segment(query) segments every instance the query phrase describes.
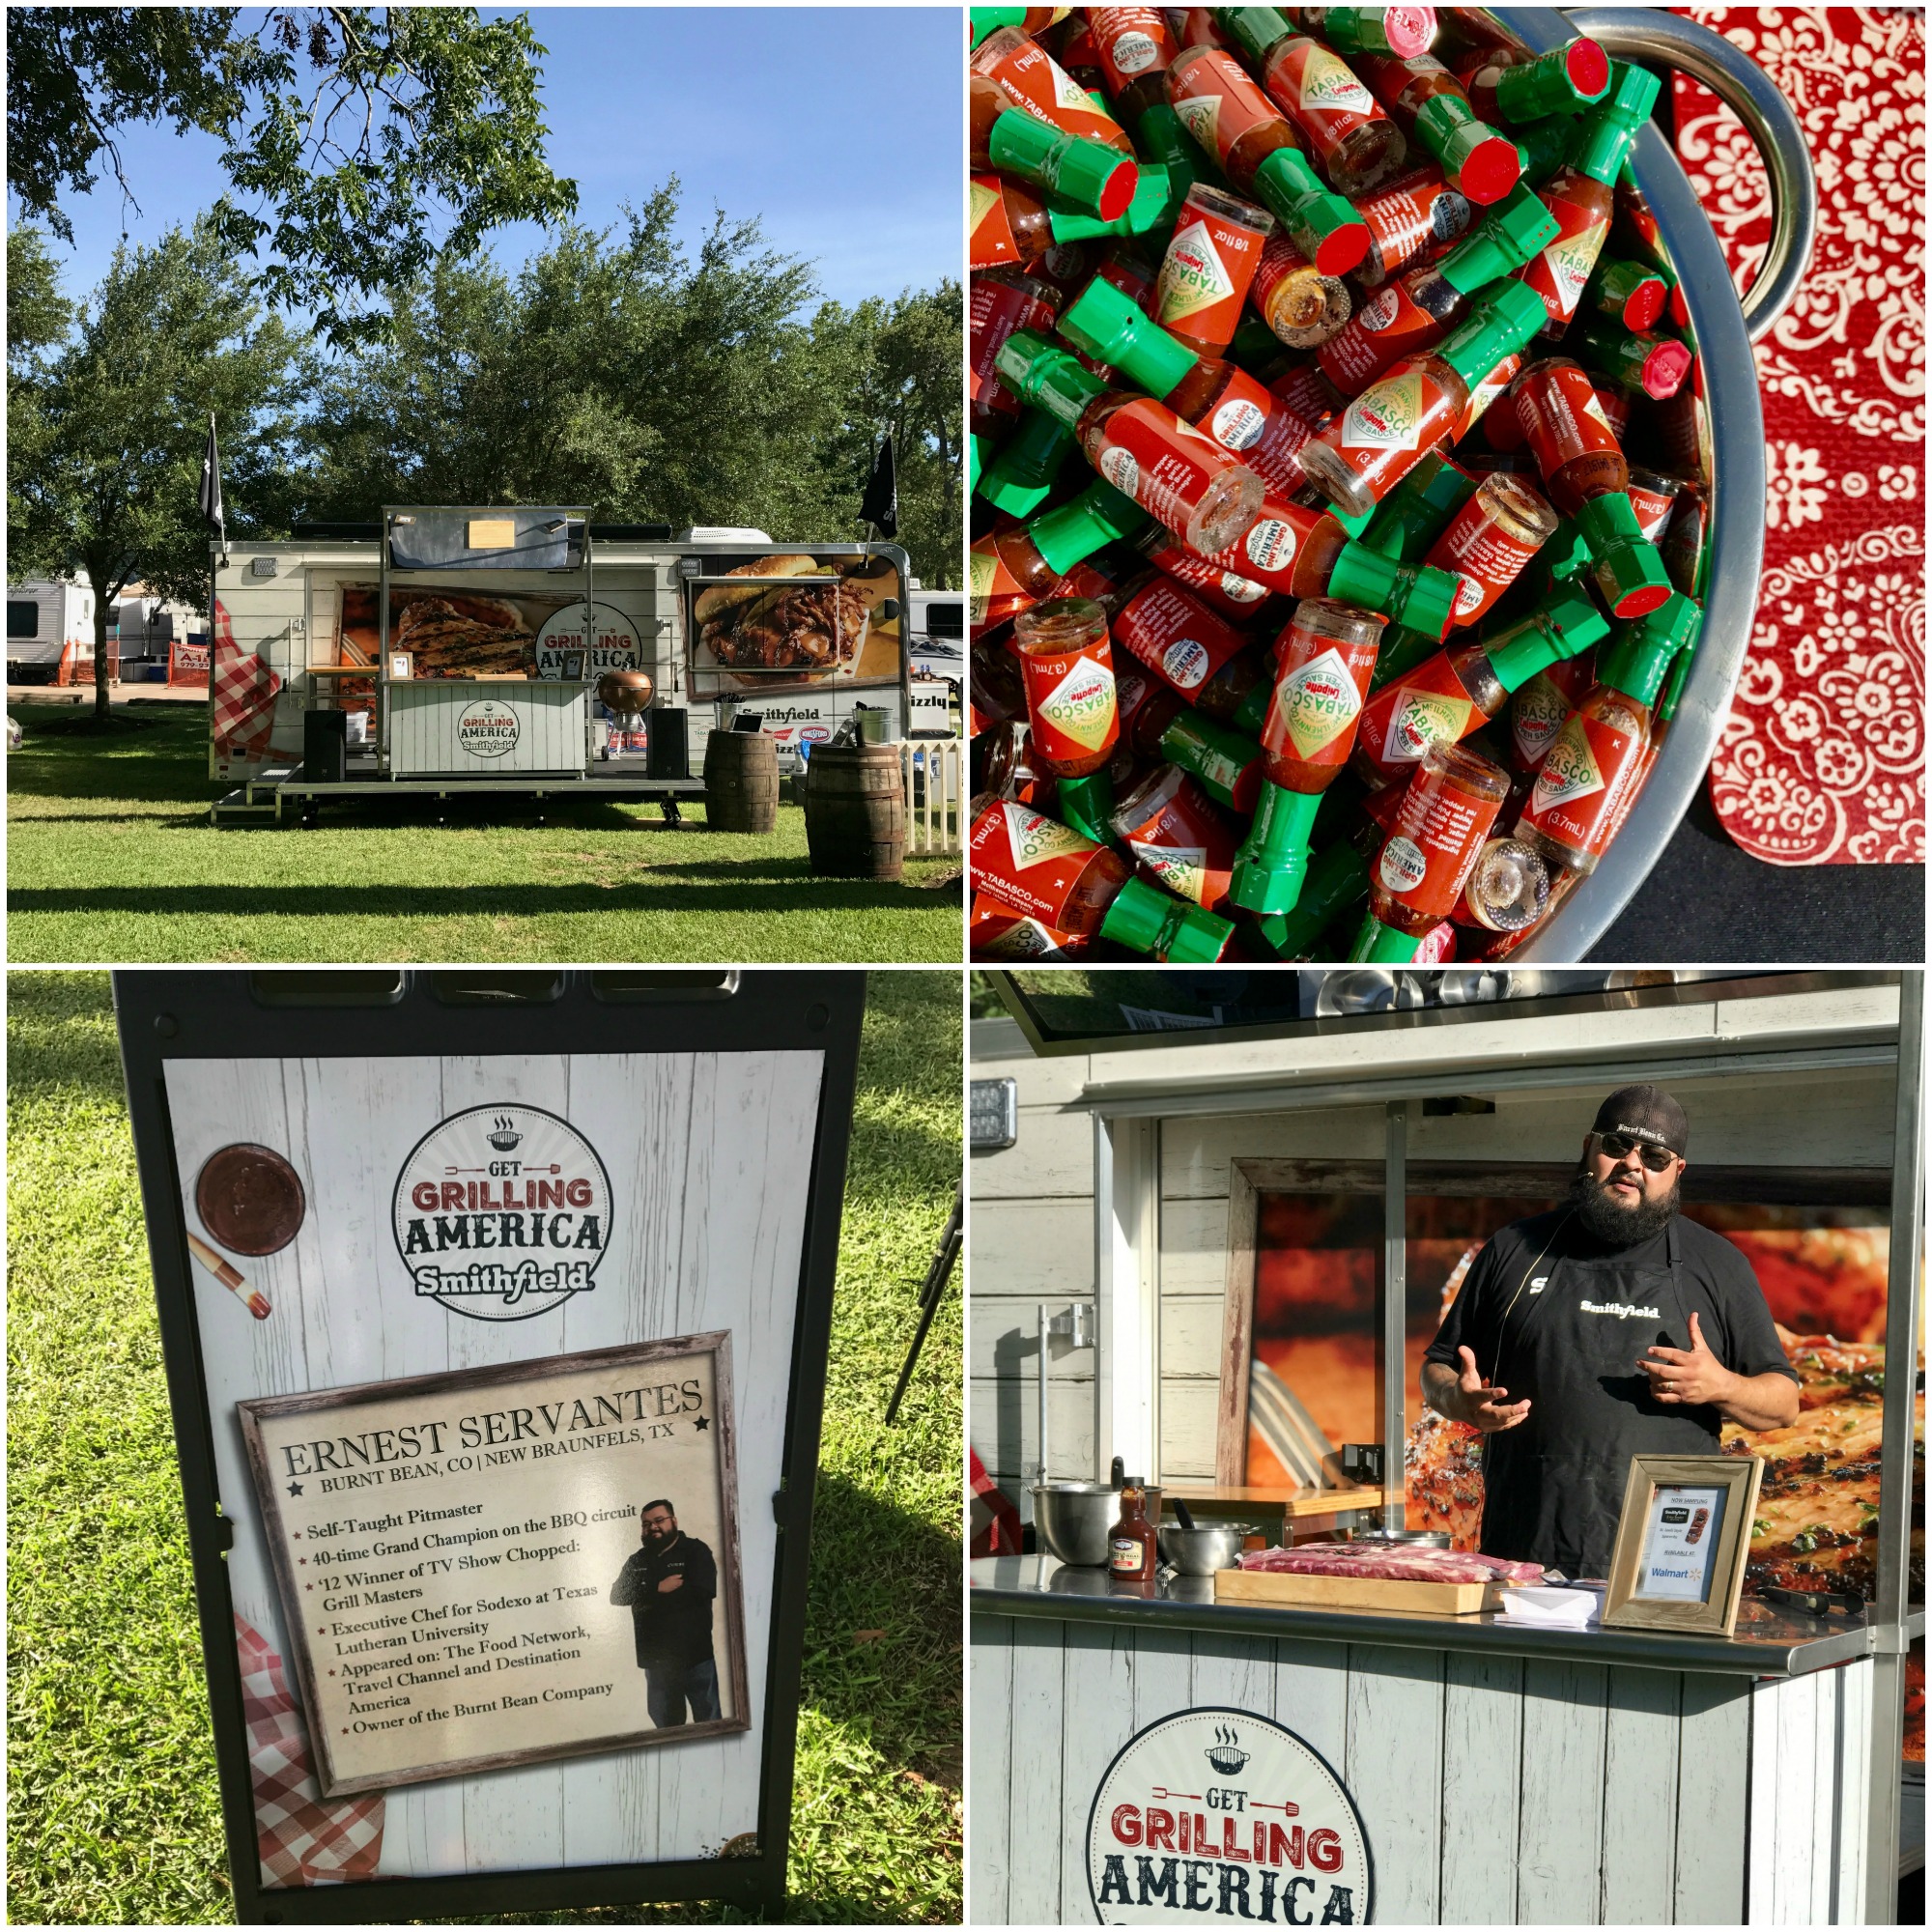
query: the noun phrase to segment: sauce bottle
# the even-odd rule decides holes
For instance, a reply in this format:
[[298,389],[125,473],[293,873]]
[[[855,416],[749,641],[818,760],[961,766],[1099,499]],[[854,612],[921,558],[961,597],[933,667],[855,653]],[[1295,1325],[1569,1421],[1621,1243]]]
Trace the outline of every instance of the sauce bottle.
[[1709,493],[1695,484],[1685,484],[1682,489],[1660,549],[1673,586],[1688,597],[1700,598],[1705,594],[1710,517]]
[[1463,417],[1473,392],[1506,356],[1521,349],[1540,325],[1541,301],[1519,282],[1506,282],[1434,352],[1407,359],[1350,403],[1299,454],[1310,481],[1342,512],[1354,517],[1368,513],[1425,453],[1446,439]]
[[1434,542],[1475,495],[1479,480],[1436,448],[1423,457],[1380,502],[1359,539],[1363,546],[1403,562],[1422,561]]
[[1535,255],[1555,233],[1555,217],[1526,191],[1506,202],[1437,264],[1411,269],[1361,305],[1339,333],[1319,350],[1316,362],[1341,394],[1354,396],[1398,361],[1432,348],[1468,314],[1475,298]]
[[1557,531],[1557,515],[1538,494],[1515,476],[1507,473],[1486,477],[1430,548],[1425,558],[1427,565],[1454,572],[1460,581],[1451,626],[1463,627],[1481,619],[1516,580],[1528,560]]
[[969,621],[976,634],[1012,619],[1043,598],[1073,566],[1111,541],[1132,536],[1151,523],[1147,514],[1099,478],[1073,498],[1023,525],[1015,524],[978,539],[969,553]]
[[1255,519],[1265,490],[1261,478],[1222,447],[1151,397],[1114,392],[1067,355],[1028,330],[1012,334],[998,354],[997,368],[1009,389],[1071,429],[1100,474],[1181,537],[1193,549],[1208,554],[1223,548]]
[[1595,41],[1579,37],[1539,57],[1518,48],[1485,48],[1457,57],[1453,67],[1476,114],[1484,121],[1519,126],[1559,115],[1571,115],[1600,102],[1610,89],[1611,65],[1603,47]]
[[1015,27],[1006,26],[990,34],[972,51],[969,71],[992,79],[1013,103],[1037,119],[1065,132],[1108,145],[1133,159],[1133,145],[1125,130],[1054,61],[1041,45]]
[[1278,10],[1292,24],[1325,41],[1329,46],[1344,54],[1383,53],[1406,59],[1428,52],[1435,40],[1437,25],[1435,8],[1428,6],[1394,6],[1386,7],[1286,7]]
[[1513,838],[1492,838],[1483,846],[1453,915],[1456,923],[1476,926],[1490,932],[1516,933],[1537,924],[1548,907],[1551,878],[1547,864],[1535,849]]
[[1176,766],[1163,764],[1120,802],[1111,818],[1112,837],[1168,891],[1212,912],[1225,914],[1237,838],[1236,830],[1195,779]]
[[1356,776],[1371,791],[1405,779],[1423,759],[1431,744],[1458,742],[1500,712],[1510,695],[1558,659],[1574,657],[1608,634],[1608,625],[1586,599],[1573,593],[1562,593],[1492,637],[1441,650],[1411,672],[1383,686],[1369,701],[1361,722],[1351,763]]
[[[1626,492],[1635,512],[1640,532],[1646,541],[1662,546],[1662,540],[1670,524],[1677,499],[1686,487],[1682,479],[1633,464],[1630,469]],[[1664,558],[1666,570],[1670,567],[1667,554]]]
[[1640,390],[1653,401],[1665,401],[1675,396],[1689,376],[1694,359],[1690,347],[1675,337],[1647,329],[1633,329],[1616,321],[1598,315],[1583,315],[1573,327],[1565,342],[1574,341],[1587,364],[1625,387]]
[[1155,1532],[1146,1517],[1144,1480],[1138,1476],[1128,1476],[1122,1487],[1119,1518],[1109,1532],[1108,1573],[1112,1581],[1145,1583],[1153,1580],[1157,1568],[1157,1548]]
[[1032,767],[1057,779],[1060,815],[1076,830],[1102,838],[1113,803],[1105,770],[1119,736],[1118,702],[1106,615],[1098,604],[1083,598],[1057,598],[1022,612],[1015,621],[1011,648],[1021,661],[1030,723],[1029,751]]
[[1517,185],[1522,164],[1516,146],[1478,117],[1460,82],[1443,63],[1426,52],[1418,56],[1366,55],[1357,60],[1359,72],[1410,142],[1420,144],[1440,165],[1452,186],[1479,207],[1497,202]]
[[1703,611],[1692,603],[1695,618],[1682,617],[1678,620],[1682,642],[1670,660],[1664,680],[1652,711],[1652,726],[1649,739],[1633,777],[1614,810],[1608,840],[1614,842],[1649,778],[1665,740],[1694,659],[1694,648]]
[[1062,960],[1078,956],[1087,950],[1087,941],[1052,929],[1036,919],[1014,912],[983,894],[975,894],[969,915],[968,949],[972,959],[1016,959]]
[[1613,79],[1607,99],[1583,119],[1567,162],[1537,190],[1542,201],[1558,217],[1560,233],[1520,273],[1520,279],[1542,297],[1547,306],[1547,333],[1560,333],[1575,313],[1606,237],[1614,205],[1614,185],[1633,140],[1655,104],[1660,89],[1656,77],[1640,68],[1613,62]]
[[1401,130],[1348,64],[1326,46],[1295,29],[1274,8],[1213,8],[1215,20],[1243,54],[1264,92],[1309,143],[1334,189],[1344,195],[1366,192],[1400,172],[1407,157],[1407,144]]
[[1147,6],[1088,9],[1088,19],[1103,84],[1118,120],[1131,128],[1142,156],[1167,169],[1171,193],[1182,197],[1193,184],[1195,169],[1192,151],[1167,95],[1166,75],[1179,50],[1163,11]]
[[1329,600],[1308,599],[1300,603],[1276,644],[1276,673],[1262,740],[1267,782],[1235,867],[1230,895],[1235,904],[1262,914],[1286,913],[1294,907],[1308,867],[1308,841],[1323,792],[1341,773],[1352,747],[1384,621]]
[[970,76],[969,100],[972,168],[1015,177],[1059,198],[1070,208],[1110,222],[1126,213],[1140,181],[1137,161],[1112,146],[1065,132],[1018,108],[993,79],[977,73]]
[[1021,406],[999,382],[994,362],[1000,347],[1015,328],[1026,327],[1043,335],[1050,333],[1062,303],[1053,285],[1015,267],[1002,267],[972,274],[969,297],[969,414],[973,431],[980,435],[997,434],[1012,427]]
[[1402,795],[1394,826],[1379,850],[1370,875],[1370,906],[1350,955],[1351,960],[1398,963],[1413,960],[1421,943],[1455,908],[1509,789],[1506,776],[1488,760],[1462,747],[1435,743]]
[[1647,263],[1601,257],[1580,299],[1579,313],[1595,313],[1634,330],[1651,329],[1662,318],[1671,282]]
[[1587,651],[1573,659],[1559,659],[1519,689],[1511,705],[1508,753],[1512,770],[1519,775],[1534,774],[1574,707],[1594,681],[1593,659]]
[[1449,186],[1437,166],[1430,162],[1405,172],[1353,204],[1370,233],[1370,245],[1354,275],[1364,287],[1376,287],[1425,251],[1453,242],[1466,231],[1474,213],[1468,199]]
[[1290,348],[1313,348],[1329,339],[1348,323],[1351,303],[1344,282],[1316,269],[1287,236],[1276,234],[1264,245],[1249,296],[1259,316],[1276,340]]
[[1702,614],[1690,601],[1674,592],[1667,604],[1629,630],[1614,650],[1601,656],[1598,684],[1568,719],[1539,768],[1535,787],[1516,827],[1516,836],[1539,851],[1552,867],[1586,875],[1595,868],[1627,805],[1625,794],[1636,782],[1652,734],[1651,715],[1672,655],[1694,637]]
[[1112,850],[1012,800],[990,801],[975,820],[969,838],[975,891],[1074,939],[1103,938],[1163,960],[1193,964],[1214,963],[1233,936],[1233,924],[1130,875],[1125,863]]
[[1186,193],[1164,256],[1156,284],[1156,320],[1185,346],[1203,355],[1215,355],[1232,340],[1264,249],[1274,229],[1274,219],[1264,208],[1199,183]]
[[1368,245],[1368,228],[1342,195],[1326,189],[1309,163],[1294,130],[1236,61],[1213,46],[1189,45],[1168,71],[1169,102],[1197,144],[1215,159],[1235,191],[1264,204],[1275,214],[1301,254],[1324,275],[1341,276],[1360,261]]
[[969,267],[978,270],[1008,264],[1034,265],[1067,243],[1090,239],[1145,233],[1158,224],[1165,213],[1168,190],[1165,176],[1151,166],[1141,174],[1125,213],[1112,221],[1048,204],[1022,184],[992,173],[973,174],[969,184]]
[[1134,547],[1162,572],[1176,580],[1211,610],[1237,627],[1260,621],[1273,593],[1266,587],[1183,549],[1163,526],[1151,523],[1134,542]]
[[[985,501],[1014,517],[1027,517],[1047,498],[1065,460],[1076,445],[1071,430],[1037,409],[1022,409],[1019,424],[983,469],[976,492]],[[994,368],[997,375],[999,351],[994,352]]]

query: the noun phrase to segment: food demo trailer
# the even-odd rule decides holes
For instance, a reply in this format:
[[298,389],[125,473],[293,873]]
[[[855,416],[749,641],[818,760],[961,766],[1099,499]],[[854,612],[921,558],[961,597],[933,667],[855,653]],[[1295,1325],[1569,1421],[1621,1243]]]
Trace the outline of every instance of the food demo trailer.
[[1047,1416],[1047,1475],[1105,1484],[1111,1464],[1191,1502],[1197,1523],[1233,1519],[1295,1547],[1356,1522],[1444,1533],[1473,1550],[1482,1499],[1473,1432],[1421,1407],[1418,1363],[1474,1252],[1494,1229],[1560,1199],[1601,1097],[1631,1080],[1665,1084],[1691,1115],[1684,1211],[1746,1250],[1804,1383],[1799,1423],[1723,1445],[1764,1463],[1729,1634],[1378,1607],[1257,1606],[1211,1575],[1129,1583],[1035,1548],[971,1562],[972,1916],[977,1922],[1140,1922],[1224,1918],[1279,1923],[1892,1923],[1902,1873],[1922,1865],[1922,1400],[1915,1374],[1922,1256],[1921,975],[1053,971],[990,976],[1012,1016],[974,1021],[972,1445],[992,1477],[1028,1511]]
[[470,508],[385,507],[379,525],[317,526],[289,542],[235,542],[217,553],[209,776],[234,786],[213,808],[214,822],[315,815],[323,800],[375,796],[500,793],[656,800],[673,823],[680,802],[704,801],[707,741],[712,729],[764,729],[784,754],[869,710],[886,742],[927,732],[950,738],[946,686],[912,678],[906,642],[908,562],[899,546],[876,543],[775,545],[759,531],[705,532],[674,542],[668,526],[592,525],[583,506]]

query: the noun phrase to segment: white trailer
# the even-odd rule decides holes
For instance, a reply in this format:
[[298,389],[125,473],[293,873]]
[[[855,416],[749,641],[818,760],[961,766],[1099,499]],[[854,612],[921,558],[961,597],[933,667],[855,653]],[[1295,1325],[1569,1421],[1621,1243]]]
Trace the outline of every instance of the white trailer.
[[92,662],[94,650],[95,594],[90,584],[52,581],[32,581],[8,586],[8,683],[13,684],[55,683],[64,656],[71,646],[74,662]]

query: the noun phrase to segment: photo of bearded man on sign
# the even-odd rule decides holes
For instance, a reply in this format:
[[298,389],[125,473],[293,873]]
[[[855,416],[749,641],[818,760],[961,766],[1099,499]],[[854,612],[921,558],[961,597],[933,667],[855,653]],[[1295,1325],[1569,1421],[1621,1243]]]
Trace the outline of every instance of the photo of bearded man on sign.
[[679,1531],[672,1502],[660,1497],[643,1505],[639,1512],[641,1548],[628,1558],[611,1589],[610,1604],[632,1609],[637,1663],[646,1674],[647,1704],[654,1726],[664,1728],[719,1719],[720,1704],[712,1628],[718,1578],[714,1554],[704,1543]]
[[1755,1431],[1787,1426],[1799,1412],[1799,1375],[1786,1358],[1760,1283],[1738,1246],[1678,1213],[1690,1122],[1680,1102],[1657,1086],[1635,1084],[1609,1094],[1596,1113],[1566,1204],[1501,1229],[1483,1248],[1424,1358],[1420,1387],[1432,1408],[1482,1431],[1485,1497],[1480,1548],[1483,1554],[1540,1563],[1574,1579],[1605,1577],[1610,1565],[1631,1460],[1635,1454],[1716,1456],[1723,1421]]

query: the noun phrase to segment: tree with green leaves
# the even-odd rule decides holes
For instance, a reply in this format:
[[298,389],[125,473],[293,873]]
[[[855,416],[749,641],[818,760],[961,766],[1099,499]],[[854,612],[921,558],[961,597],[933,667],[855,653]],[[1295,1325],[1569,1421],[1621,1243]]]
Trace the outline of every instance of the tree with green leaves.
[[[41,273],[45,243],[29,230],[9,237],[9,568],[18,576],[86,573],[95,592],[96,710],[104,721],[109,703],[107,633],[113,601],[137,577],[166,595],[200,605],[209,597],[209,532],[196,506],[200,468],[211,412],[220,439],[231,528],[259,525],[264,503],[271,526],[285,510],[281,497],[303,460],[305,437],[298,408],[312,380],[304,340],[252,302],[245,277],[211,224],[203,220],[190,231],[171,230],[153,247],[119,247],[103,283],[69,321],[52,275]],[[38,319],[39,339],[14,334],[16,300]],[[13,435],[15,412],[30,433]]]
[[471,7],[270,8],[251,29],[238,8],[9,7],[5,20],[8,62],[8,182],[25,219],[71,240],[64,199],[92,190],[105,172],[135,206],[116,131],[144,123],[213,134],[226,147],[222,164],[235,189],[209,213],[210,233],[235,257],[261,258],[259,292],[275,307],[312,313],[322,336],[338,345],[372,339],[386,327],[388,291],[424,275],[440,253],[469,254],[492,229],[525,219],[553,224],[575,213],[576,185],[551,174],[538,95],[542,48],[526,14],[485,22]]

